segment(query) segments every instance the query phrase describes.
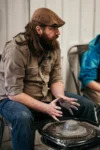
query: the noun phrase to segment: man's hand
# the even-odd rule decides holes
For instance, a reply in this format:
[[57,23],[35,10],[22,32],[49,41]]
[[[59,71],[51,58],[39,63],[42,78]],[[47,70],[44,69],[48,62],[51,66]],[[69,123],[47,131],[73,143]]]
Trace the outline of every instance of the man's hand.
[[60,105],[65,108],[68,109],[68,110],[71,114],[72,116],[73,114],[72,108],[76,110],[78,110],[78,108],[80,105],[81,104],[77,103],[77,99],[73,98],[71,98],[64,96],[60,96],[59,99]]
[[60,120],[56,117],[62,117],[62,114],[61,107],[60,107],[56,105],[57,101],[59,101],[59,98],[58,98],[54,100],[49,104],[48,105],[47,112],[54,120],[58,121]]

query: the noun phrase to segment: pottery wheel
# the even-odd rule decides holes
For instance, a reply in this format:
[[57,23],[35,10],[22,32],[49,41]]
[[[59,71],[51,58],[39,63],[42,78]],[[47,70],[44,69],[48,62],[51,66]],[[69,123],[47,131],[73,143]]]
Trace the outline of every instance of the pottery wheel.
[[46,144],[50,146],[52,146],[52,145],[56,147],[57,145],[59,148],[59,150],[62,146],[63,148],[67,147],[72,148],[76,147],[85,146],[85,145],[89,147],[90,146],[92,146],[92,144],[96,145],[97,143],[95,142],[98,142],[99,144],[100,133],[92,126],[88,123],[86,122],[73,119],[68,119],[70,120],[65,120],[57,122],[52,122],[45,125],[42,130],[42,141]]
[[49,124],[44,127],[43,132],[46,134],[48,134],[48,136],[54,136],[52,137],[63,139],[61,138],[65,139],[78,138],[86,138],[93,137],[95,134],[94,130],[92,130],[94,129],[90,127],[92,126],[87,126],[89,125],[83,122],[72,120],[66,120],[68,121],[64,121],[52,123]]

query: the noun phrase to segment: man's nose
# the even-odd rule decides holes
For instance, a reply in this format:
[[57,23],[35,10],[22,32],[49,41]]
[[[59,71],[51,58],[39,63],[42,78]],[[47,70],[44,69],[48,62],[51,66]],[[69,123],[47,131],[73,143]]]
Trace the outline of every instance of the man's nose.
[[57,27],[56,31],[56,35],[60,35],[60,31]]

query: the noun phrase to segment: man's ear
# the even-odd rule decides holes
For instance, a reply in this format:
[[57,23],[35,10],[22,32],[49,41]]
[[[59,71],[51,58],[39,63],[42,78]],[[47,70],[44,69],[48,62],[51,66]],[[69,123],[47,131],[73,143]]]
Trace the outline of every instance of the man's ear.
[[43,32],[42,28],[40,26],[36,26],[36,30],[39,35],[41,35]]

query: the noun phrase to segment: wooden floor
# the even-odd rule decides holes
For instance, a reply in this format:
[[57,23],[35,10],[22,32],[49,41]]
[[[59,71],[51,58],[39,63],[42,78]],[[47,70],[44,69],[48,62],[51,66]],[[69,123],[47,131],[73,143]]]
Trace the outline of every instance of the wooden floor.
[[[6,126],[4,131],[4,135],[3,139],[2,146],[0,149],[1,150],[12,150],[11,141],[10,133],[10,129]],[[41,142],[39,133],[37,131],[36,135],[35,146],[35,150],[55,150],[45,145]],[[100,146],[95,147],[88,150],[100,150]],[[84,150],[86,149],[81,149]],[[78,148],[77,150],[79,150]]]

